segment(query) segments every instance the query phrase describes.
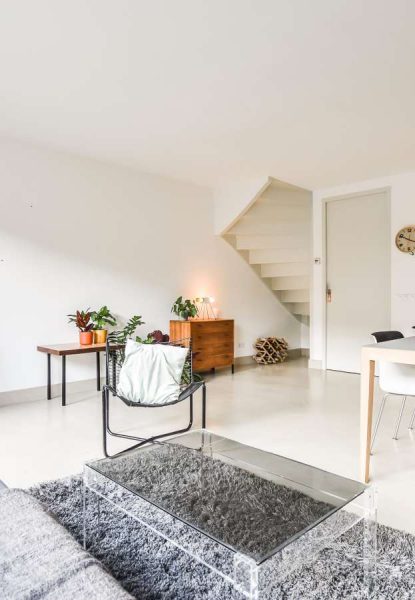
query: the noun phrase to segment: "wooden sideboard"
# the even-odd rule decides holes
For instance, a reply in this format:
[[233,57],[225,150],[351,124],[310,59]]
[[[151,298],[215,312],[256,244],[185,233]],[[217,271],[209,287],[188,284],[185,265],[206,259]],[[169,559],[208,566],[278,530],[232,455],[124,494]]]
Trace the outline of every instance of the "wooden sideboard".
[[193,367],[194,371],[204,371],[217,368],[230,366],[234,373],[234,321],[230,319],[210,319],[206,320],[198,319],[185,321],[181,320],[170,320],[170,337],[172,341],[187,338],[192,338],[193,362]]

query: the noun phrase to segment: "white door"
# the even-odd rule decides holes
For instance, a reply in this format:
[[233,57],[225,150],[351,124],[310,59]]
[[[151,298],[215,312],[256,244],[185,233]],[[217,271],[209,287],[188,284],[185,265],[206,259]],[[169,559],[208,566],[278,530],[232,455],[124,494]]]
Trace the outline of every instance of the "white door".
[[360,350],[362,345],[374,342],[369,334],[375,331],[390,329],[390,222],[389,196],[386,191],[373,193],[328,201],[326,205],[327,254],[327,328],[326,365],[328,369],[352,372],[360,372]]

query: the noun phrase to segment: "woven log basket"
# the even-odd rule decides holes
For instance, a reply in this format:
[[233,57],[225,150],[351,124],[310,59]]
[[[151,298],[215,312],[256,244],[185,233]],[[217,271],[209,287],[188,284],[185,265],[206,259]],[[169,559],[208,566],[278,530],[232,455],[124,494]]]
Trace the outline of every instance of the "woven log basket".
[[282,362],[287,358],[288,352],[288,343],[284,338],[270,337],[266,338],[257,338],[254,347],[256,349],[256,353],[253,357],[258,364],[274,364]]

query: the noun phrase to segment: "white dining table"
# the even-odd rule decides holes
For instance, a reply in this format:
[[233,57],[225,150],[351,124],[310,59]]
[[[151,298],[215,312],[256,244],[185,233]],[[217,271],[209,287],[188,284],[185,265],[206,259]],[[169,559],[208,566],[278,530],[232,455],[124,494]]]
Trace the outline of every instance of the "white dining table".
[[398,363],[415,365],[415,336],[414,336],[363,346],[361,352],[361,387],[360,408],[361,412],[360,431],[360,474],[362,481],[367,483],[370,478],[370,452],[372,433],[373,407],[375,376],[375,367],[376,361],[386,361]]

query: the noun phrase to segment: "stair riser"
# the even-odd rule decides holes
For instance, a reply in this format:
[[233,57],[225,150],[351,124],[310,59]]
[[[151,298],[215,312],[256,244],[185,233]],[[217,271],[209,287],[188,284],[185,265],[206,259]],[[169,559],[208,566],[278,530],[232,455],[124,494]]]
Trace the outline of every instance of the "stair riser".
[[312,204],[312,194],[310,193],[299,191],[291,191],[273,190],[272,188],[268,188],[258,200],[255,204],[255,206],[264,205],[269,205],[273,206],[277,205],[284,206],[301,206],[310,207]]
[[293,235],[289,236],[251,236],[248,235],[244,236],[236,236],[236,245],[238,250],[275,249],[289,249],[302,247],[304,244],[310,245],[310,237],[308,236]]
[[273,278],[272,283],[272,289],[276,291],[291,290],[298,290],[309,289],[310,285],[310,280],[308,276],[290,276],[286,277],[281,277]]
[[249,251],[249,260],[250,264],[284,263],[299,262],[305,262],[307,259],[307,253],[305,249],[299,248],[301,249],[277,249],[253,250]]
[[301,290],[288,290],[280,291],[278,294],[281,300],[285,303],[309,303],[309,289],[303,289]]
[[310,236],[310,227],[308,221],[300,222],[275,222],[264,220],[243,220],[246,218],[242,218],[228,233],[236,235],[247,235],[260,236],[264,235],[273,236],[287,235]]
[[244,218],[259,219],[268,219],[278,221],[309,221],[311,213],[311,206],[294,206],[286,205],[256,204]]
[[309,316],[310,312],[309,303],[285,303],[285,304],[290,311],[291,312],[296,315],[305,316]]
[[302,276],[308,276],[309,270],[309,266],[308,262],[299,262],[295,263],[279,263],[261,264],[261,276],[265,278],[266,277],[273,277],[277,278],[281,277]]

